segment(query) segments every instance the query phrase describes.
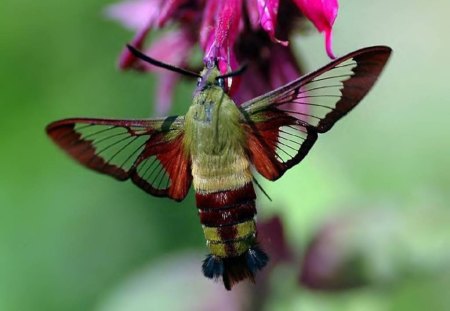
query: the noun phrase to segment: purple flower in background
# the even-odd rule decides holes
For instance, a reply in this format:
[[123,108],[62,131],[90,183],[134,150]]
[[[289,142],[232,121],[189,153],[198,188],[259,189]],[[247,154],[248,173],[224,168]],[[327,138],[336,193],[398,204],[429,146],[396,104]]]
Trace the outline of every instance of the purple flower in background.
[[274,266],[282,262],[288,262],[293,260],[294,256],[293,252],[287,242],[285,235],[285,231],[282,220],[279,216],[274,216],[258,223],[258,236],[259,240],[263,247],[267,251],[270,256],[269,268],[261,272],[270,270]]
[[[276,35],[278,28],[278,24],[282,20],[290,20],[293,16],[286,11],[282,14],[279,22],[278,15],[280,7],[290,6],[291,2],[287,0],[283,1],[275,0],[230,0],[226,1],[214,0],[208,0],[205,9],[205,19],[201,26],[201,45],[205,55],[205,60],[214,59],[218,59],[223,62],[221,68],[224,73],[226,70],[225,64],[234,68],[235,56],[234,46],[241,33],[249,26],[253,30],[263,29],[273,42],[286,46],[288,45],[287,39],[279,40]],[[337,15],[338,7],[337,0],[294,0],[294,2],[304,15],[309,18],[320,32],[325,32],[326,40],[326,49],[329,56],[334,58],[331,46],[331,30]],[[245,25],[245,21],[248,17],[251,25]],[[279,35],[289,35],[284,32]],[[291,7],[291,10],[298,11]]]
[[[448,271],[450,259],[450,240],[446,238],[450,232],[450,211],[446,208],[440,208],[430,205],[405,209],[400,209],[396,206],[376,206],[367,208],[350,209],[332,217],[318,228],[307,248],[304,255],[299,280],[301,285],[310,289],[325,291],[345,290],[365,286],[382,287],[388,284],[392,285],[401,283],[410,278],[418,278],[431,279],[442,275],[442,271]],[[425,220],[424,214],[428,215]]]
[[343,229],[349,224],[345,222],[341,224],[329,224],[320,230],[310,243],[306,249],[302,264],[300,276],[300,284],[311,289],[326,291],[327,290],[342,290],[362,286],[367,284],[368,280],[362,277],[363,271],[362,262],[363,261],[345,247],[349,244],[344,240],[340,241]]
[[315,26],[319,32],[325,32],[325,39],[326,51],[330,58],[335,58],[334,54],[332,50],[332,28],[338,13],[338,0],[293,0],[307,18],[312,21]]
[[[247,64],[249,68],[244,75],[229,82],[231,96],[239,104],[244,101],[267,92],[300,76],[301,70],[288,43],[289,38],[298,20],[305,16],[310,19],[319,31],[325,33],[326,41],[326,51],[330,57],[334,57],[331,46],[331,30],[338,11],[338,4],[336,0],[226,0],[129,0],[109,6],[107,10],[108,16],[119,21],[125,26],[137,32],[130,44],[161,61],[183,67],[187,67],[194,48],[198,42],[203,54],[203,61],[207,63],[212,61],[217,62],[222,73],[237,69],[240,64]],[[157,104],[157,114],[166,114],[170,107],[172,93],[177,81],[178,77],[171,73],[160,71]],[[155,67],[143,63],[124,48],[119,59],[119,67],[124,70],[130,68],[141,71],[156,71]],[[171,26],[170,30],[166,31],[148,47],[144,43],[152,30],[165,28]]]
[[[194,22],[199,11],[192,8],[184,8],[179,7],[186,1],[178,1],[172,0],[168,1],[156,0],[132,0],[113,5],[107,8],[107,13],[111,18],[119,20],[125,26],[136,31],[136,33],[130,44],[139,49],[144,49],[144,41],[153,28],[160,28],[164,27],[168,20],[176,20],[181,23],[184,27],[167,32],[157,39],[153,43],[150,47],[145,49],[146,54],[154,58],[173,65],[183,67],[187,65],[187,61],[196,42]],[[178,74],[152,66],[138,59],[125,47],[124,47],[119,58],[119,68],[123,70],[132,68],[139,71],[149,72],[158,72],[159,82],[157,89],[156,113],[159,115],[166,115],[171,105],[173,91],[175,86],[180,78]]]

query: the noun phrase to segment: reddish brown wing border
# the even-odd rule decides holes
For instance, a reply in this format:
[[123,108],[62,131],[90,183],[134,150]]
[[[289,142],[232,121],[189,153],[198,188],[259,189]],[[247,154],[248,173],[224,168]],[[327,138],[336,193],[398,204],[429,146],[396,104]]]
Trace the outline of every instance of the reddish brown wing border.
[[[324,119],[319,122],[317,129],[319,133],[324,133],[330,130],[335,123],[353,109],[367,94],[371,89],[377,80],[386,63],[389,58],[392,51],[389,47],[380,46],[376,47],[371,47],[359,50],[349,54],[342,59],[341,62],[352,58],[358,65],[353,69],[354,75],[349,79],[343,82],[342,97],[336,104],[335,109],[329,112]],[[332,63],[327,66],[323,67],[316,76],[329,69],[333,63]]]
[[331,62],[323,67],[268,93],[251,100],[242,104],[240,107],[250,115],[263,110],[276,103],[282,98],[285,100],[286,94],[295,90],[297,91],[292,95],[292,100],[299,94],[301,94],[300,88],[317,77],[336,67],[340,64],[352,58],[357,64],[353,71],[354,73],[348,80],[344,81],[342,91],[341,99],[337,102],[334,110],[330,112],[321,120],[316,128],[318,133],[324,133],[331,129],[336,122],[354,108],[370,90],[376,81],[388,59],[392,51],[389,47],[383,46],[374,46],[361,49],[350,53]]
[[[57,145],[63,149],[67,154],[85,166],[98,172],[109,175],[121,181],[131,178],[134,183],[146,192],[156,196],[167,197],[180,201],[186,196],[191,184],[192,178],[190,171],[190,162],[183,152],[182,143],[182,126],[175,116],[170,118],[147,120],[125,120],[103,119],[80,118],[66,119],[54,122],[48,125],[46,129],[47,133]],[[86,140],[74,128],[80,124],[96,126],[102,125],[126,129],[130,136],[136,137],[141,136],[150,136],[145,142],[145,149],[136,155],[136,159],[132,166],[127,170],[109,163],[96,154],[96,150],[91,140]],[[140,176],[136,171],[137,165],[151,155],[155,155],[169,176],[172,184],[166,189],[158,189]],[[172,139],[168,140],[164,135],[173,130],[181,131]],[[139,129],[138,133],[133,129]]]

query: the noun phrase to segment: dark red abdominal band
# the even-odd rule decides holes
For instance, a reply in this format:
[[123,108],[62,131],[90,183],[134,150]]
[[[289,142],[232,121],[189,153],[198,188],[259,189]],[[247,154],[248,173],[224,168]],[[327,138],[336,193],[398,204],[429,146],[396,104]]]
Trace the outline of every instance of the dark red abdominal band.
[[235,225],[253,219],[256,214],[255,200],[256,196],[252,183],[248,183],[239,189],[218,192],[206,194],[196,193],[196,200],[199,211],[200,220],[202,224],[208,227],[214,227],[218,229],[218,232],[223,242],[230,241],[230,243],[226,243],[227,253],[233,256],[235,252],[232,246],[237,234]]
[[234,284],[247,278],[254,282],[254,274],[265,266],[269,260],[267,254],[256,245],[256,232],[249,232],[245,237],[241,231],[238,235],[237,229],[237,225],[249,221],[254,222],[254,218],[256,214],[255,200],[256,196],[251,182],[238,189],[223,191],[207,194],[196,193],[196,198],[201,222],[204,226],[216,228],[219,241],[208,241],[208,246],[211,243],[217,243],[223,245],[223,250],[220,255],[208,254],[202,265],[203,274],[208,278],[215,279],[221,277],[226,289],[230,290]]

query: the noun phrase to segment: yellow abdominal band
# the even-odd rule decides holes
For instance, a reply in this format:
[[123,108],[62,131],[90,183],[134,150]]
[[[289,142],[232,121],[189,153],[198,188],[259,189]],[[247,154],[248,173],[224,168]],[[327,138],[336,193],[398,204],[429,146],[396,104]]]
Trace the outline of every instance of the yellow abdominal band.
[[249,248],[253,246],[255,242],[256,230],[255,220],[250,220],[235,225],[223,227],[203,227],[205,237],[207,241],[207,245],[213,255],[224,258],[225,257],[233,257],[238,256],[246,252]]

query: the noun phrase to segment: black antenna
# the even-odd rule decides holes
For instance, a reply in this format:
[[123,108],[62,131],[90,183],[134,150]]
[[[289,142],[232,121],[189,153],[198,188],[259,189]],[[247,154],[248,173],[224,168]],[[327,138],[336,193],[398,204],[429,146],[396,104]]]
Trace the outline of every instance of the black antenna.
[[240,75],[247,69],[247,65],[243,65],[242,67],[237,70],[220,76],[216,77],[216,80],[220,78],[227,78]]
[[182,74],[188,76],[197,77],[195,78],[201,77],[201,75],[191,71],[167,64],[154,59],[144,54],[132,46],[127,44],[127,47],[132,54],[138,58],[148,63],[158,67],[164,68],[168,70]]

